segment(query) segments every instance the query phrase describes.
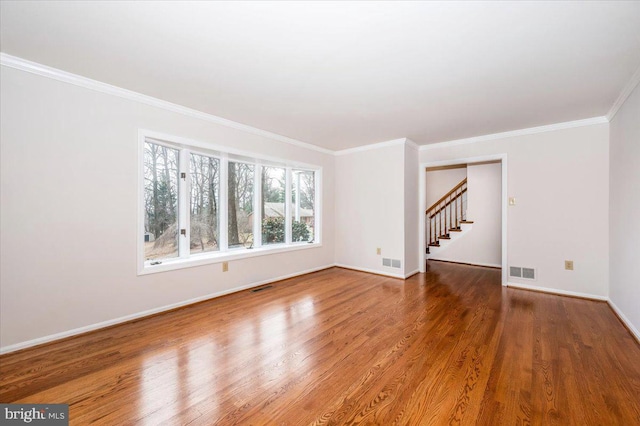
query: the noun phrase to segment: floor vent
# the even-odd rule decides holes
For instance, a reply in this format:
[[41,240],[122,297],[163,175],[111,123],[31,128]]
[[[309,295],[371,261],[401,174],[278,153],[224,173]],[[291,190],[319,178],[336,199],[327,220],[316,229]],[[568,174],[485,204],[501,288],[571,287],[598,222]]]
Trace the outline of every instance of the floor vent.
[[255,292],[254,293],[269,289],[273,287],[273,286],[270,285],[262,287],[253,289],[252,288],[251,292]]

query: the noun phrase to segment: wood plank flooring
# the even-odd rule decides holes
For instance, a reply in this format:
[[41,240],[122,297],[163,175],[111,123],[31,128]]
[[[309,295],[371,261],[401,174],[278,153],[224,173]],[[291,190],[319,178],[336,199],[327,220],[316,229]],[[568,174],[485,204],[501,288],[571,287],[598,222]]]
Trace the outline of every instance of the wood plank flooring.
[[640,425],[640,347],[605,303],[500,287],[500,270],[433,262],[428,271],[405,281],[335,268],[275,283],[270,289],[255,293],[245,291],[127,324],[0,357],[0,402],[69,403],[71,424],[210,425],[313,425],[336,424],[419,425],[473,424],[490,425]]

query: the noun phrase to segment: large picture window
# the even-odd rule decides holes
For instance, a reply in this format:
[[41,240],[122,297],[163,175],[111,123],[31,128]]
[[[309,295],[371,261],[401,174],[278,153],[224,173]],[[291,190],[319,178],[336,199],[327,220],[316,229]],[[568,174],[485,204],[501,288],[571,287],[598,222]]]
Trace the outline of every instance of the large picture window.
[[305,167],[295,164],[226,152],[221,149],[207,149],[199,144],[191,146],[182,141],[177,142],[141,135],[142,166],[141,179],[142,194],[141,199],[143,214],[141,220],[140,273],[154,272],[235,258],[265,254],[276,251],[298,249],[319,245],[318,226],[320,222],[317,200],[320,170],[311,166]]

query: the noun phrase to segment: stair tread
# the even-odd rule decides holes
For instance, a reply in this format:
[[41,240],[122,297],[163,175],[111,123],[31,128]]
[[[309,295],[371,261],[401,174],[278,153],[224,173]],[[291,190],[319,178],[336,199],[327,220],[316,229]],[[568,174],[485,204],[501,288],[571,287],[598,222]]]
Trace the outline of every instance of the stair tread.
[[441,246],[437,243],[430,243],[429,246],[432,247],[439,247]]
[[459,223],[466,224],[471,224],[475,223],[473,221],[469,221],[465,220],[466,221],[462,221]]
[[447,240],[451,239],[450,237],[446,236],[440,236],[439,239],[447,239]]
[[452,228],[448,230],[451,232],[462,232],[462,230],[458,228]]

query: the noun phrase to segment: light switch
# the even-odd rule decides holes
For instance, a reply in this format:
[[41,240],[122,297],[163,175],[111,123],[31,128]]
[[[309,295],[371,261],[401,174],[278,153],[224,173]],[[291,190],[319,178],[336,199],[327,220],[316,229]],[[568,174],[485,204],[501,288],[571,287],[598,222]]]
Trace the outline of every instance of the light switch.
[[514,197],[509,197],[509,205],[511,206],[515,206],[516,204],[516,198]]

